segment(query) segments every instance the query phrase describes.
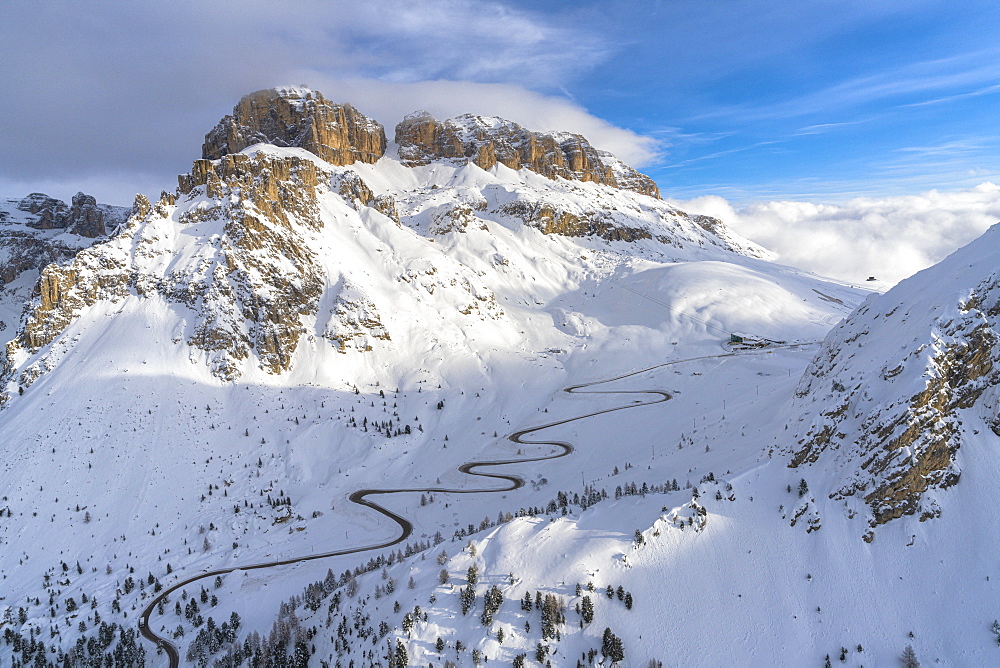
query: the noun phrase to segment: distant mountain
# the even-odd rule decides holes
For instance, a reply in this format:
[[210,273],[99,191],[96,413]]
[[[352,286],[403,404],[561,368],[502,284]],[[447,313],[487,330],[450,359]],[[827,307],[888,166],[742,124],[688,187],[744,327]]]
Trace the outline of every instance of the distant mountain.
[[94,197],[80,192],[73,197],[70,205],[41,193],[33,193],[19,199],[0,199],[0,331],[12,332],[17,323],[21,311],[42,268],[49,264],[69,262],[81,250],[104,238],[126,220],[132,211],[128,208],[97,203]]
[[40,269],[44,264],[71,258],[79,248],[92,244],[95,239],[106,236],[127,219],[131,212],[130,208],[99,204],[94,197],[80,192],[73,197],[71,205],[41,193],[33,193],[18,200],[0,200],[0,285],[11,283],[25,270]]

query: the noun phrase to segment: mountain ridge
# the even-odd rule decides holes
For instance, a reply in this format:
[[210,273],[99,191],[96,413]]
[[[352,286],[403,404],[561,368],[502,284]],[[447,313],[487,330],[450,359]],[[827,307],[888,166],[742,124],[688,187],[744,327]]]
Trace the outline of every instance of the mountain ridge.
[[[922,521],[941,515],[936,493],[958,483],[962,472],[959,453],[968,431],[965,422],[979,423],[981,418],[962,417],[996,389],[1000,374],[993,361],[1000,356],[1000,280],[992,261],[1000,236],[1000,223],[938,264],[905,280],[881,296],[871,299],[832,330],[795,392],[804,413],[796,427],[796,446],[791,449],[791,467],[827,462],[827,468],[842,471],[840,481],[833,483],[829,498],[839,500],[860,497],[871,514],[865,540],[873,540],[875,528],[901,516],[917,514]],[[997,434],[1000,418],[993,416],[986,425]],[[880,337],[895,342],[895,346],[880,345]]]

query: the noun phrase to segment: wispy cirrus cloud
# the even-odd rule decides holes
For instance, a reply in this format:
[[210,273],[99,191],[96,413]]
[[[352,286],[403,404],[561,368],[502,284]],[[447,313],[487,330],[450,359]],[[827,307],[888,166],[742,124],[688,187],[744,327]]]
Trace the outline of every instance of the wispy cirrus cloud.
[[[918,61],[878,72],[844,80],[813,91],[769,103],[724,106],[693,116],[691,120],[727,117],[737,117],[745,121],[758,121],[827,113],[860,107],[868,103],[893,98],[923,95],[939,95],[943,91],[974,87],[974,90],[960,90],[950,95],[927,100],[901,102],[898,106],[931,103],[994,92],[1000,49],[991,49],[956,55],[951,57]],[[852,120],[847,122],[810,126],[841,125],[856,121]]]
[[844,127],[859,125],[870,121],[870,118],[850,121],[824,123],[806,126],[798,129],[792,133],[795,136],[803,136],[821,134],[837,130]]
[[971,91],[907,104],[900,106],[907,107],[917,107],[941,104],[969,98],[998,93],[1000,93],[1000,84],[987,86]]

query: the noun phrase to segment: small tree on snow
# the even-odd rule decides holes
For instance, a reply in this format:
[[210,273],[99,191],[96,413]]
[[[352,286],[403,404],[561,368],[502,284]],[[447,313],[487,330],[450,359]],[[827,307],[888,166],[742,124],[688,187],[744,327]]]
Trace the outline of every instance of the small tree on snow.
[[606,659],[610,659],[612,665],[624,660],[624,651],[623,644],[620,638],[613,633],[610,628],[606,628],[603,634],[601,652]]
[[585,595],[581,603],[581,616],[583,621],[588,624],[592,622],[594,615],[594,608],[592,600],[589,596]]
[[911,645],[907,645],[904,649],[900,657],[901,665],[905,668],[919,668],[920,664],[915,652]]

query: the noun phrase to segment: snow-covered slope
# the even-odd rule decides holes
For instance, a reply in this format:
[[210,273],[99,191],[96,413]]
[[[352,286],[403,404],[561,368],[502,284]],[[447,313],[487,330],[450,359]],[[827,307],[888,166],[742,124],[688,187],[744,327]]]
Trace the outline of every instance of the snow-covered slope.
[[[577,446],[570,457],[513,466],[531,484],[502,494],[441,497],[421,506],[418,493],[385,500],[416,525],[410,541],[423,543],[522,507],[545,507],[556,491],[603,487],[611,498],[581,514],[578,544],[553,533],[551,552],[593,551],[595,569],[663,513],[667,524],[696,513],[689,490],[650,500],[612,541],[586,544],[617,521],[613,471],[646,470],[630,481],[661,487],[674,478],[695,484],[711,471],[743,499],[758,495],[737,486],[766,460],[776,417],[788,417],[787,400],[811,353],[807,346],[731,352],[730,333],[803,344],[821,338],[865,296],[858,289],[769,263],[767,252],[729,232],[719,221],[679,211],[658,198],[605,183],[448,159],[407,167],[394,146],[369,162],[335,165],[296,145],[257,144],[212,160],[198,160],[174,193],[137,198],[131,217],[112,234],[64,263],[46,266],[6,353],[0,427],[5,438],[0,474],[0,625],[13,634],[41,629],[50,660],[111,622],[134,631],[138,615],[160,589],[200,572],[376,544],[396,537],[398,526],[346,498],[358,488],[477,487],[458,467],[474,459],[548,457],[551,448],[512,443],[504,438],[518,427],[598,412],[633,396],[559,393],[561,388],[690,358],[620,383],[652,383],[670,393],[670,401],[558,427]],[[332,568],[339,573],[371,558],[365,554],[223,578],[190,585],[214,590],[218,606],[197,598],[218,623],[237,610],[244,620],[238,635],[267,630],[280,601]],[[198,615],[175,615],[175,604],[191,605],[179,590],[149,620],[152,631],[172,636],[185,653]],[[710,520],[708,527],[743,526],[724,540],[738,542],[756,526],[750,500],[734,502],[733,522]],[[526,518],[504,526],[496,539],[513,555],[519,538],[542,529]],[[554,588],[554,572],[525,561],[523,583]],[[323,131],[342,138],[341,158],[358,150],[333,117],[323,116]],[[117,635],[94,652],[141,646]],[[485,572],[509,567],[506,557],[482,564]],[[766,531],[789,523],[773,510]],[[780,486],[796,473],[775,464]],[[12,641],[0,646],[0,659],[16,656]],[[311,136],[290,116],[295,138]],[[663,564],[653,559],[647,577],[654,578]],[[663,547],[663,561],[681,553]],[[355,117],[357,127],[380,130]]]
[[[917,515],[921,521],[940,516],[946,495],[940,492],[959,482],[968,461],[976,461],[1000,432],[998,381],[1000,286],[996,261],[1000,238],[1000,227],[996,227],[936,265],[904,281],[884,295],[872,299],[832,331],[796,391],[796,410],[802,412],[795,425],[792,465],[820,469],[823,488],[832,500],[845,502],[851,514],[861,512],[872,528],[904,515]],[[876,532],[871,530],[864,537],[871,541]]]
[[[881,296],[873,296],[831,332],[819,350],[789,349],[678,359],[605,383],[587,384],[586,393],[554,401],[531,438],[573,445],[573,455],[537,472],[524,465],[507,467],[531,479],[531,490],[500,496],[478,523],[441,522],[461,497],[437,493],[411,513],[427,520],[421,542],[327,574],[297,592],[287,590],[269,632],[222,648],[221,655],[254,660],[271,652],[311,652],[322,661],[393,665],[512,663],[522,665],[738,665],[949,665],[993,665],[1000,631],[997,615],[997,427],[998,225],[975,242]],[[262,593],[263,581],[247,573],[233,573],[223,582],[224,591]],[[596,410],[647,400],[652,389],[669,391],[669,401],[595,415]],[[211,634],[204,632],[189,646],[188,659],[197,660]],[[430,540],[430,531],[443,523],[455,532]],[[243,603],[223,609],[249,614]],[[390,508],[403,510],[405,494]]]

